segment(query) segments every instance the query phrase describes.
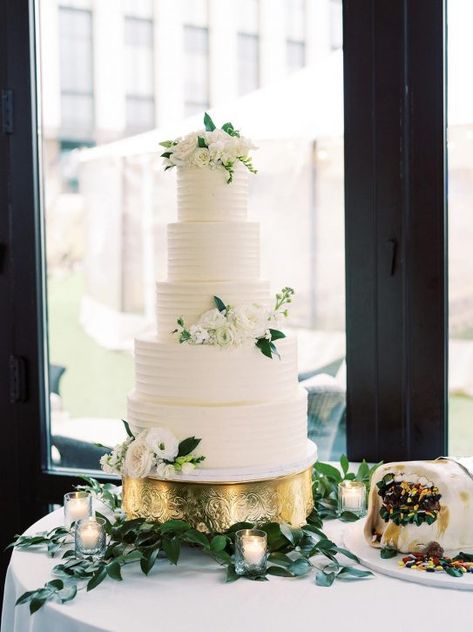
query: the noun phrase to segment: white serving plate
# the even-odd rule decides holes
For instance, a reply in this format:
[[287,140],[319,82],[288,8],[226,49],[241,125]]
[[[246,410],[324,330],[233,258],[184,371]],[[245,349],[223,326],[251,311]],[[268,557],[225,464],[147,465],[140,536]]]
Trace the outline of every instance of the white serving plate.
[[380,556],[380,550],[370,546],[364,538],[363,531],[366,518],[346,526],[343,533],[344,546],[359,558],[361,564],[372,570],[400,580],[418,583],[423,585],[460,590],[473,590],[473,573],[468,573],[460,577],[453,577],[444,572],[438,572],[432,573],[413,570],[399,566],[398,562],[407,554],[399,554],[394,558],[384,560]]

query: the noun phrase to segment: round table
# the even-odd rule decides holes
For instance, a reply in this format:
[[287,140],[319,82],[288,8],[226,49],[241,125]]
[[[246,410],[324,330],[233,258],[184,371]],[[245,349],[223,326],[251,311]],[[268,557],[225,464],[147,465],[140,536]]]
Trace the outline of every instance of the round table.
[[[50,571],[58,561],[48,558],[44,553],[14,550],[6,579],[1,632],[150,632],[156,630],[172,630],[178,632],[280,632],[290,630],[346,631],[355,632],[402,632],[413,630],[433,632],[448,629],[471,629],[471,593],[427,587],[378,575],[371,579],[356,581],[337,581],[330,589],[315,586],[313,576],[289,579],[273,577],[267,582],[253,582],[243,579],[231,584],[224,584],[224,571],[214,563],[196,552],[186,551],[176,568],[163,559],[146,578],[138,568],[128,567],[124,570],[125,581],[119,582],[108,579],[90,593],[81,590],[73,602],[66,604],[48,603],[31,617],[27,605],[14,607],[15,600],[24,592],[41,586],[51,578]],[[27,533],[48,530],[62,523],[62,509],[43,518],[30,528]],[[325,531],[329,537],[340,542],[344,525],[337,521],[326,522]]]

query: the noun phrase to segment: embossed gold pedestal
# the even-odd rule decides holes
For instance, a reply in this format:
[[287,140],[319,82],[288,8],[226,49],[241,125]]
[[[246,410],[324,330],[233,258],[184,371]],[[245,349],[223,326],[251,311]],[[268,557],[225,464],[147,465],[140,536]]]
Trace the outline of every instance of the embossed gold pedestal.
[[289,523],[294,526],[300,526],[306,523],[306,518],[313,509],[312,484],[312,466],[302,472],[264,481],[228,483],[201,483],[170,480],[164,481],[150,478],[142,479],[123,478],[123,507],[129,519],[140,517],[159,522],[163,522],[172,519],[183,519],[200,531],[213,533],[225,531],[237,522],[259,522],[268,521]]

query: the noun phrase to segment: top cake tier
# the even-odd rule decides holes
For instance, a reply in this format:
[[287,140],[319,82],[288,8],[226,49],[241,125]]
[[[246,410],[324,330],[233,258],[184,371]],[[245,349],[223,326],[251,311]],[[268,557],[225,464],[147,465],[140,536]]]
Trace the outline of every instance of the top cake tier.
[[227,172],[222,169],[213,169],[194,167],[177,167],[178,222],[217,222],[221,221],[234,222],[246,220],[247,214],[248,182],[248,170],[239,164],[235,169],[233,180],[229,185],[227,181]]

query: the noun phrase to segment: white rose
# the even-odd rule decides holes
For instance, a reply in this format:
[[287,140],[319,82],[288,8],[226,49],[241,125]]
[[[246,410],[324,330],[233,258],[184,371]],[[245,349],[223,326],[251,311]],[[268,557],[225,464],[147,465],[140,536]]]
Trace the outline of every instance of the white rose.
[[200,168],[209,166],[210,158],[209,150],[206,148],[197,148],[191,157],[191,164],[195,166]]
[[191,133],[178,141],[177,145],[172,148],[172,159],[178,159],[181,161],[188,161],[191,157],[198,145],[198,135],[195,133]]
[[218,140],[209,144],[209,152],[211,160],[215,162],[219,160],[220,159],[225,148],[225,144],[222,140]]
[[268,328],[268,321],[269,315],[268,310],[263,306],[255,304],[236,307],[232,310],[232,319],[237,329],[252,335],[255,338],[259,338],[264,336]]
[[135,440],[129,445],[125,459],[124,470],[125,473],[132,478],[144,478],[149,475],[153,466],[154,462],[153,454],[146,442],[141,440]]
[[156,475],[163,479],[171,478],[175,474],[175,470],[173,466],[169,464],[166,464],[162,462],[161,462],[157,464],[156,469]]
[[140,440],[143,440],[151,451],[156,455],[158,459],[163,459],[171,461],[177,456],[179,448],[179,441],[170,431],[164,428],[150,428],[141,435]]
[[183,474],[190,474],[195,469],[195,465],[193,463],[187,462],[185,463],[183,463],[181,467],[181,470]]
[[217,308],[209,310],[200,316],[197,325],[205,329],[216,329],[226,324],[226,319],[225,315],[220,312]]
[[201,326],[197,325],[192,325],[189,330],[192,338],[192,342],[195,344],[204,344],[210,339],[209,333],[206,329]]
[[230,326],[226,325],[219,328],[215,330],[215,338],[216,344],[222,347],[230,346],[236,342],[234,330]]

